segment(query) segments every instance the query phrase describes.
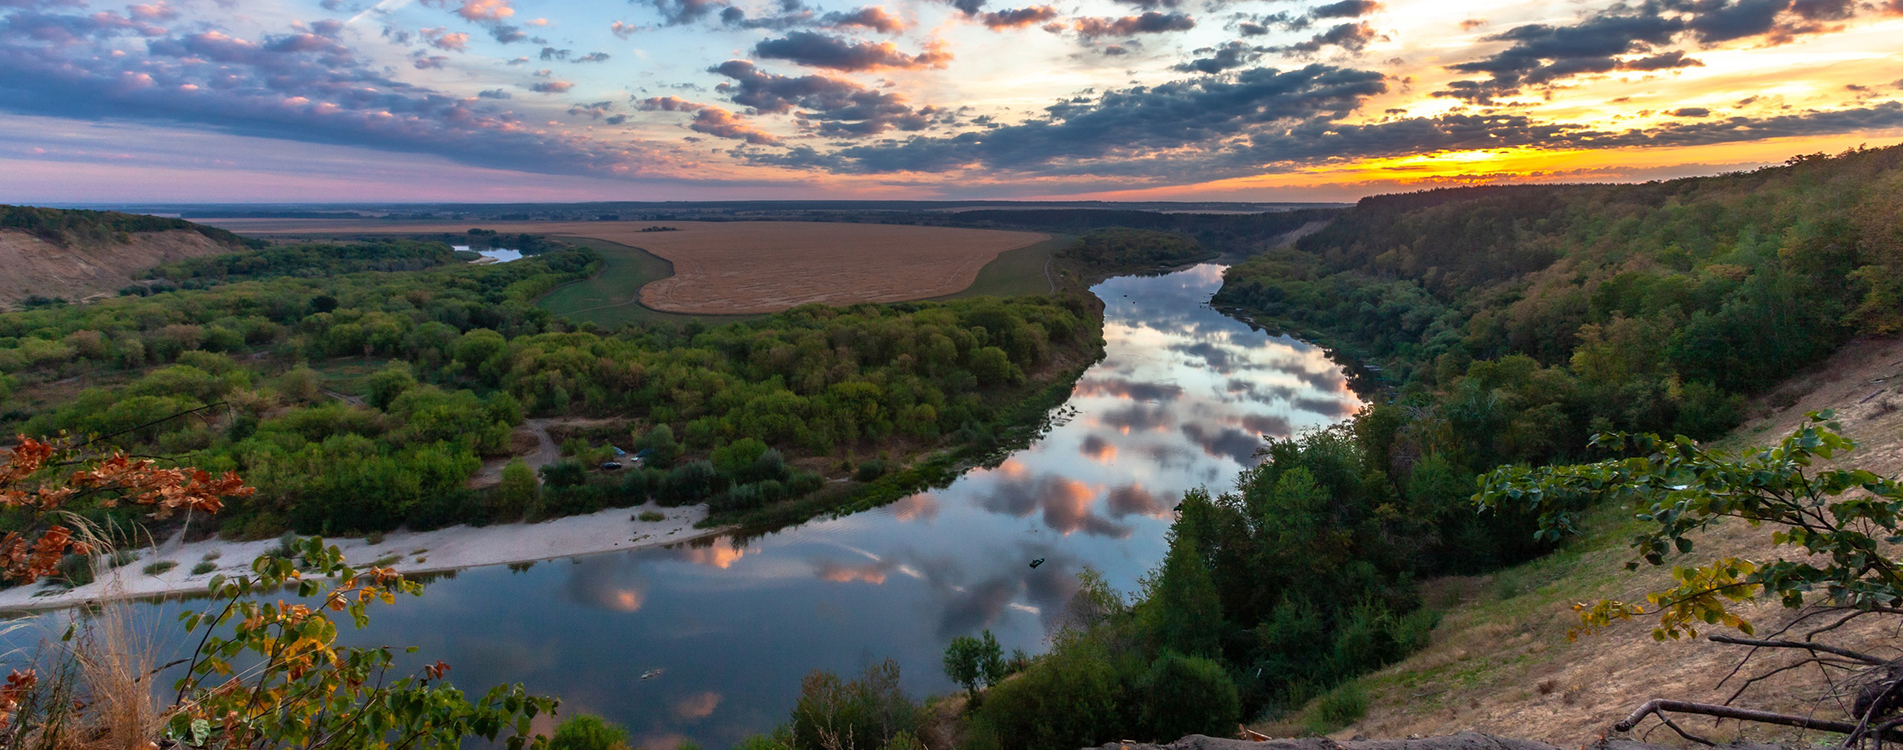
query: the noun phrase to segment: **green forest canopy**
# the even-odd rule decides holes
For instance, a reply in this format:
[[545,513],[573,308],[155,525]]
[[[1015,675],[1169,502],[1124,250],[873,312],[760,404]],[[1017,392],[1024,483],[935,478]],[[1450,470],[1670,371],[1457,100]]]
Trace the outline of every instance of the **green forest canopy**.
[[[1098,308],[1083,294],[834,308],[814,305],[719,327],[597,329],[567,324],[532,303],[550,288],[591,275],[598,261],[590,251],[560,251],[493,265],[444,264],[448,247],[437,243],[391,242],[359,245],[275,247],[166,265],[154,274],[199,288],[0,315],[0,397],[0,427],[35,434],[97,434],[213,470],[236,469],[261,490],[220,515],[227,531],[261,537],[285,528],[331,534],[589,511],[657,499],[672,504],[709,502],[720,512],[741,513],[809,493],[825,482],[817,475],[854,455],[904,457],[987,443],[1022,411],[1010,408],[1047,382],[1073,375],[1099,351]],[[607,477],[564,461],[531,496],[464,489],[485,458],[509,454],[511,431],[528,416],[617,416],[639,431],[611,441],[652,451],[645,468]],[[367,404],[350,403],[325,392],[321,373],[369,368]],[[156,421],[194,409],[194,417]]]

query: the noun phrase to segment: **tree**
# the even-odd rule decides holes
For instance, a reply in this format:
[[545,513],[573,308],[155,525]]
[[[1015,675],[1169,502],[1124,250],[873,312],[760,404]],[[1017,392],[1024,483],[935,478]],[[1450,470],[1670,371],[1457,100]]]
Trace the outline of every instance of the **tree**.
[[[1671,559],[1696,553],[1698,534],[1730,518],[1768,529],[1776,558],[1757,560],[1728,556],[1674,566],[1671,585],[1648,593],[1643,603],[1609,599],[1575,605],[1580,621],[1570,634],[1575,638],[1625,619],[1656,617],[1655,640],[1695,638],[1705,626],[1726,626],[1752,637],[1758,628],[1741,614],[1745,605],[1774,600],[1795,615],[1765,639],[1710,635],[1712,641],[1750,647],[1745,664],[1762,651],[1793,650],[1805,655],[1799,666],[1814,665],[1861,688],[1849,723],[1715,705],[1654,700],[1614,726],[1623,731],[1654,714],[1680,734],[1686,734],[1664,712],[1692,713],[1848,733],[1847,747],[1874,736],[1895,740],[1903,720],[1891,719],[1903,701],[1903,680],[1890,660],[1818,641],[1853,619],[1903,616],[1903,564],[1891,552],[1903,532],[1903,483],[1858,468],[1815,468],[1815,461],[1833,459],[1856,448],[1826,411],[1809,413],[1807,422],[1773,447],[1736,454],[1708,449],[1688,438],[1604,433],[1592,438],[1595,446],[1631,457],[1590,464],[1541,468],[1505,467],[1485,477],[1476,499],[1484,509],[1520,508],[1540,514],[1541,534],[1552,538],[1575,529],[1583,495],[1606,497],[1627,506],[1648,527],[1630,543],[1639,557],[1626,566],[1665,565]],[[1768,673],[1749,678],[1731,699],[1736,700]]]
[[946,675],[956,683],[965,688],[972,703],[978,701],[978,688],[981,684],[987,688],[995,685],[1005,677],[1005,669],[1001,647],[991,632],[987,628],[979,638],[959,636],[953,638],[943,657],[943,664]]
[[502,470],[500,483],[494,491],[493,498],[497,519],[516,520],[531,512],[539,504],[541,488],[534,473],[523,460],[518,458],[509,462]]
[[366,379],[367,400],[369,404],[381,410],[388,410],[397,397],[416,386],[416,381],[408,364],[394,361]]
[[1195,656],[1219,656],[1220,636],[1223,616],[1218,592],[1194,534],[1186,533],[1181,522],[1173,531],[1169,550],[1163,563],[1150,582],[1150,590],[1140,609],[1140,615],[1153,642],[1161,648]]

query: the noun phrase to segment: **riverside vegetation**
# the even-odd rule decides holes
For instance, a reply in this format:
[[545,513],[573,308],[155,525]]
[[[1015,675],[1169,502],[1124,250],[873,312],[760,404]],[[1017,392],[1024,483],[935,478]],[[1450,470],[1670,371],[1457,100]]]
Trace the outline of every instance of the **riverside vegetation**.
[[[611,506],[709,503],[716,521],[777,519],[773,509],[794,506],[806,514],[870,496],[896,499],[908,485],[929,481],[1036,422],[1047,391],[1063,388],[1100,350],[1098,307],[1086,294],[830,308],[816,305],[720,326],[625,327],[611,331],[564,322],[532,304],[540,294],[593,273],[596,257],[587,250],[555,249],[511,263],[474,266],[454,262],[449,246],[434,242],[377,241],[351,244],[273,246],[170,264],[151,273],[155,283],[91,305],[54,305],[0,316],[0,429],[29,435],[98,435],[103,444],[244,475],[260,492],[229,504],[218,519],[225,533],[259,539],[289,528],[306,533],[343,534],[589,512]],[[538,483],[520,463],[504,471],[498,488],[478,491],[466,486],[482,465],[512,453],[512,434],[526,417],[605,416],[620,426],[582,441]],[[611,475],[585,464],[611,443],[648,452],[641,468]],[[80,505],[69,508],[112,529],[136,520],[129,508]],[[825,474],[843,474],[861,481],[826,490]]]
[[[1856,333],[1896,333],[1903,268],[1903,148],[1795,158],[1789,164],[1747,173],[1642,185],[1481,188],[1370,198],[1291,250],[1269,252],[1232,268],[1218,302],[1263,323],[1297,329],[1382,366],[1392,397],[1334,428],[1270,444],[1229,493],[1190,492],[1183,498],[1166,557],[1132,597],[1087,574],[1046,656],[1003,662],[982,644],[961,643],[946,665],[974,694],[954,728],[935,726],[936,706],[921,706],[898,689],[897,666],[877,665],[852,681],[821,672],[809,677],[786,726],[745,743],[749,750],[944,747],[955,743],[972,750],[1066,750],[1122,739],[1169,739],[1191,732],[1226,734],[1243,718],[1272,718],[1314,701],[1315,732],[1345,723],[1365,709],[1365,697],[1336,685],[1418,649],[1435,624],[1414,583],[1423,576],[1488,570],[1550,550],[1600,491],[1670,484],[1670,447],[1609,481],[1600,474],[1498,474],[1497,483],[1584,476],[1589,482],[1552,482],[1536,502],[1490,502],[1486,514],[1475,510],[1476,479],[1504,466],[1551,466],[1601,457],[1591,435],[1616,430],[1712,437],[1738,422],[1742,398],[1824,355]],[[1664,614],[1725,619],[1726,605],[1707,596],[1678,607],[1666,593]],[[1660,612],[1610,602],[1589,615],[1597,620]],[[1759,591],[1786,592],[1831,582],[1828,569],[1814,583],[1789,576]],[[1722,559],[1700,570],[1739,579],[1754,573]],[[510,389],[509,398],[546,409],[536,388]],[[1653,541],[1676,545],[1680,528],[1667,519]],[[1681,452],[1686,465],[1729,461]],[[1698,524],[1728,512],[1701,505]],[[1864,503],[1873,518],[1895,510]],[[1847,586],[1864,584],[1840,565]]]
[[[1679,483],[1668,457],[1633,466],[1639,477],[1556,484],[1531,501],[1496,478],[1501,494],[1476,513],[1476,480],[1500,467],[1560,465],[1598,458],[1625,442],[1592,442],[1595,432],[1665,432],[1712,439],[1738,423],[1745,400],[1860,334],[1894,335],[1903,321],[1903,147],[1793,158],[1788,164],[1742,173],[1649,184],[1467,188],[1368,198],[1292,248],[1263,253],[1231,268],[1216,301],[1235,314],[1296,331],[1383,366],[1378,377],[1390,397],[1335,428],[1270,444],[1229,494],[1188,493],[1171,532],[1169,553],[1133,598],[1110,591],[1089,577],[1049,652],[974,699],[960,731],[965,747],[986,750],[1065,750],[1124,739],[1168,741],[1191,731],[1228,736],[1240,719],[1274,719],[1310,703],[1308,731],[1326,731],[1360,716],[1367,699],[1344,680],[1391,662],[1424,645],[1436,619],[1418,600],[1416,581],[1425,576],[1481,572],[1541,554],[1566,537],[1570,520],[1602,494]],[[1811,589],[1855,594],[1839,604],[1894,599],[1856,573],[1890,587],[1889,567],[1751,568],[1718,559],[1648,608],[1610,601],[1586,612],[1588,625],[1661,610],[1665,629],[1705,619],[1737,624],[1726,603],[1759,592],[1801,607]],[[1656,507],[1650,512],[1665,526],[1639,549],[1654,563],[1691,528],[1738,510],[1709,502],[1681,523]],[[825,741],[795,721],[759,743],[813,750]],[[1892,513],[1893,486],[1885,484],[1881,504],[1854,502],[1862,519]],[[1843,538],[1845,555],[1859,555],[1858,539],[1810,529],[1797,545]],[[1807,450],[1843,448],[1824,433],[1792,437]],[[912,735],[890,732],[870,745],[904,748]],[[1706,580],[1733,583],[1722,596],[1698,588]],[[1738,491],[1713,483],[1717,497]]]

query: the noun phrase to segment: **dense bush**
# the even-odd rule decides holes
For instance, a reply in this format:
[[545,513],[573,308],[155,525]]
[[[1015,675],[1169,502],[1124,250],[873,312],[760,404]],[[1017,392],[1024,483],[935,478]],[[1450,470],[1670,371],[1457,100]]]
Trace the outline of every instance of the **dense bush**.
[[406,271],[427,269],[453,262],[452,249],[448,244],[405,240],[387,240],[348,244],[300,244],[270,247],[249,251],[192,258],[161,265],[146,274],[148,278],[165,280],[175,287],[200,288],[218,282],[286,276],[318,278],[331,275],[369,271]]
[[1078,242],[1062,251],[1062,256],[1076,259],[1091,266],[1109,269],[1148,269],[1167,268],[1212,258],[1217,255],[1207,250],[1193,237],[1181,233],[1138,229],[1115,228],[1092,231],[1079,237]]

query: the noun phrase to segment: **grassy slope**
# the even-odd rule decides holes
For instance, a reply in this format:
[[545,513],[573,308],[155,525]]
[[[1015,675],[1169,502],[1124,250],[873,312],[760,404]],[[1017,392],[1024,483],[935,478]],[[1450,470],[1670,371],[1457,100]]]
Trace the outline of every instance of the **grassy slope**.
[[1054,253],[1074,242],[1076,237],[1064,235],[1054,235],[1051,239],[1018,249],[1005,251],[981,268],[972,285],[956,294],[935,298],[940,300],[959,299],[981,296],[1012,296],[1046,294],[1055,291],[1050,263]]
[[[1610,511],[1598,513],[1586,535],[1552,555],[1490,576],[1432,581],[1427,587],[1427,603],[1445,613],[1431,646],[1406,661],[1359,680],[1371,699],[1369,715],[1340,734],[1384,737],[1443,734],[1468,728],[1574,746],[1591,742],[1642,702],[1656,697],[1720,703],[1731,691],[1715,688],[1743,650],[1704,642],[1655,643],[1650,637],[1651,623],[1629,623],[1568,643],[1572,602],[1601,597],[1635,598],[1668,579],[1668,570],[1648,567],[1628,573],[1626,541],[1639,526]],[[1903,468],[1903,339],[1852,342],[1811,372],[1793,378],[1754,404],[1754,417],[1720,443],[1726,449],[1772,442],[1792,430],[1807,411],[1835,408],[1846,433],[1861,444],[1848,463],[1892,476]],[[1823,697],[1825,685],[1815,670],[1786,673],[1755,688],[1738,705],[1839,718],[1845,712]],[[1733,523],[1714,532],[1697,550],[1701,560],[1720,553],[1763,559],[1772,553],[1767,531]],[[1896,634],[1869,627],[1848,634],[1842,644],[1893,652]],[[1696,720],[1686,728],[1718,740],[1738,735],[1739,725]],[[1776,606],[1757,609],[1759,629],[1782,622],[1783,611]],[[1795,735],[1753,725],[1746,735],[1754,739],[1791,739]],[[1680,743],[1667,729],[1652,734],[1652,742]],[[1302,721],[1260,727],[1290,734]],[[1762,664],[1783,664],[1776,655]]]
[[745,319],[756,316],[698,316],[663,312],[646,307],[638,302],[638,292],[645,284],[674,275],[672,263],[641,249],[593,238],[561,237],[562,241],[593,249],[603,257],[603,269],[593,278],[558,288],[537,301],[538,305],[558,315],[581,321],[590,321],[606,328],[616,328],[626,323],[659,323],[680,324],[697,318],[712,324]]

